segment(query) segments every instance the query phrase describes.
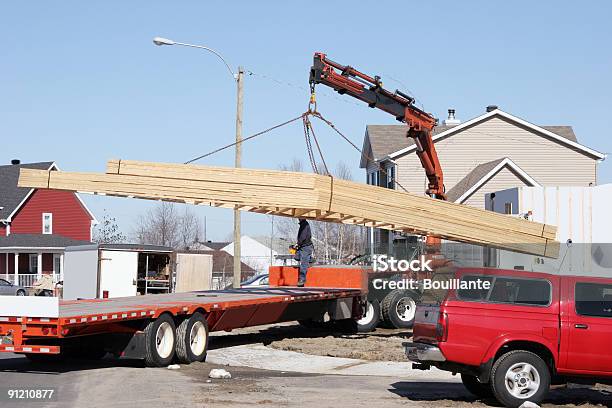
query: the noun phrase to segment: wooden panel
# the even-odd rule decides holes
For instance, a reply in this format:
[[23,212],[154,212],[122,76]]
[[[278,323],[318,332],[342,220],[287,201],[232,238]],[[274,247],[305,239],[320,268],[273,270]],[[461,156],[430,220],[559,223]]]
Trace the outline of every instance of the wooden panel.
[[212,255],[208,254],[198,254],[178,253],[176,256],[176,283],[175,292],[185,292],[201,290],[210,290],[212,277]]
[[241,169],[112,160],[108,165],[108,174],[82,173],[21,169],[19,186],[88,192],[102,194],[236,208],[247,211],[293,217],[300,217],[325,221],[372,226],[385,229],[412,232],[424,235],[428,234],[455,241],[487,245],[539,255],[557,257],[559,246],[555,240],[556,228],[471,207],[412,194],[314,174],[265,170]]

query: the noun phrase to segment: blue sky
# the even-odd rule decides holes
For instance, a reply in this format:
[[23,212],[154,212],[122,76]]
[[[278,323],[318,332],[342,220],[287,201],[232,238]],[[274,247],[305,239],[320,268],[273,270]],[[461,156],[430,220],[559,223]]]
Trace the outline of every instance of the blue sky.
[[[338,62],[350,64],[367,73],[381,75],[387,87],[408,90],[431,112],[443,119],[449,106],[455,109],[463,121],[482,114],[486,105],[495,104],[510,113],[540,125],[572,125],[581,143],[602,152],[612,152],[610,132],[612,49],[611,2],[530,1],[500,2],[482,1],[378,1],[367,6],[339,1],[290,2],[286,1],[181,1],[30,2],[5,2],[0,13],[0,140],[0,164],[18,158],[25,162],[55,160],[63,171],[103,171],[107,158],[181,162],[230,142],[234,139],[235,85],[224,66],[211,53],[180,47],[155,47],[150,40],[157,35],[185,42],[204,44],[220,51],[233,66],[242,65],[253,74],[245,78],[244,136],[296,116],[305,110],[308,101],[307,80],[313,52],[322,50]],[[295,124],[243,145],[243,166],[274,169],[296,157],[308,162],[300,123]],[[360,146],[366,124],[394,124],[394,118],[323,89],[318,92],[319,109]],[[121,228],[129,233],[137,216],[153,205],[147,201],[83,196],[92,210],[101,217],[104,209],[118,218]],[[320,125],[317,134],[325,149],[327,162],[332,166],[342,160],[352,168],[355,179],[363,179],[358,153]],[[208,239],[223,240],[232,229],[230,210],[198,208],[197,213],[207,218]],[[264,235],[270,228],[268,217],[251,214],[243,215],[243,233]],[[230,150],[200,163],[232,166],[233,154]],[[599,182],[612,182],[611,158],[599,166]]]

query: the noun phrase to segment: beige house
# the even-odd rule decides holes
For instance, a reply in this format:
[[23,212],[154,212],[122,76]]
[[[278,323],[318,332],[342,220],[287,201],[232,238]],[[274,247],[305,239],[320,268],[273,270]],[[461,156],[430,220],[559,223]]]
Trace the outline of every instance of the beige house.
[[[537,126],[491,105],[484,114],[462,123],[454,118],[454,110],[449,110],[449,118],[433,130],[433,138],[444,173],[444,182],[449,201],[485,208],[485,194],[518,186],[585,186],[597,184],[597,164],[605,159],[605,155],[579,143],[571,126]],[[366,169],[368,183],[415,193],[425,193],[427,181],[416,152],[416,147],[412,139],[406,137],[406,125],[367,125],[360,167]],[[375,241],[387,241],[388,237],[381,237],[380,231],[375,237]]]

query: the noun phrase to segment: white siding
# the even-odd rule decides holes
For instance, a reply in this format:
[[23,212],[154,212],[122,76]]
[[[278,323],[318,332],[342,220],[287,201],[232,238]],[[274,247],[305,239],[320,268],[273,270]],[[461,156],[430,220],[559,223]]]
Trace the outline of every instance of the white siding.
[[[435,145],[444,171],[446,190],[449,190],[475,167],[480,164],[504,157],[508,157],[543,186],[550,185],[560,185],[587,186],[591,183],[596,183],[596,160],[558,142],[540,135],[531,130],[499,117],[493,117],[485,121],[460,131],[452,136],[437,141]],[[398,166],[398,180],[409,191],[415,193],[424,193],[427,183],[416,153],[412,152],[396,159]],[[518,182],[517,186],[524,184]]]
[[498,173],[462,202],[465,204],[480,208],[485,208],[485,194],[520,186],[524,186],[528,185],[510,169],[504,166]]

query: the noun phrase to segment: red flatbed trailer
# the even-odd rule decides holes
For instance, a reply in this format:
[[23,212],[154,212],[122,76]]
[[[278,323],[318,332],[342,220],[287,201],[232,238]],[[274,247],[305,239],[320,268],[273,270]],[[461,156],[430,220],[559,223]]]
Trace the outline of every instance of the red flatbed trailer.
[[[332,320],[353,320],[361,317],[364,292],[364,272],[349,268],[344,275],[332,274],[328,268],[315,268],[309,273],[307,287],[285,286],[297,276],[297,269],[290,267],[272,267],[270,273],[271,287],[161,294],[105,299],[61,300],[58,318],[43,318],[31,316],[3,317],[0,310],[0,352],[23,353],[34,359],[43,355],[61,355],[91,358],[104,355],[109,351],[121,357],[144,359],[148,366],[165,366],[176,357],[183,363],[205,360],[209,331],[218,331],[297,320],[317,320],[327,312]],[[346,288],[323,287],[326,283],[342,283]]]

